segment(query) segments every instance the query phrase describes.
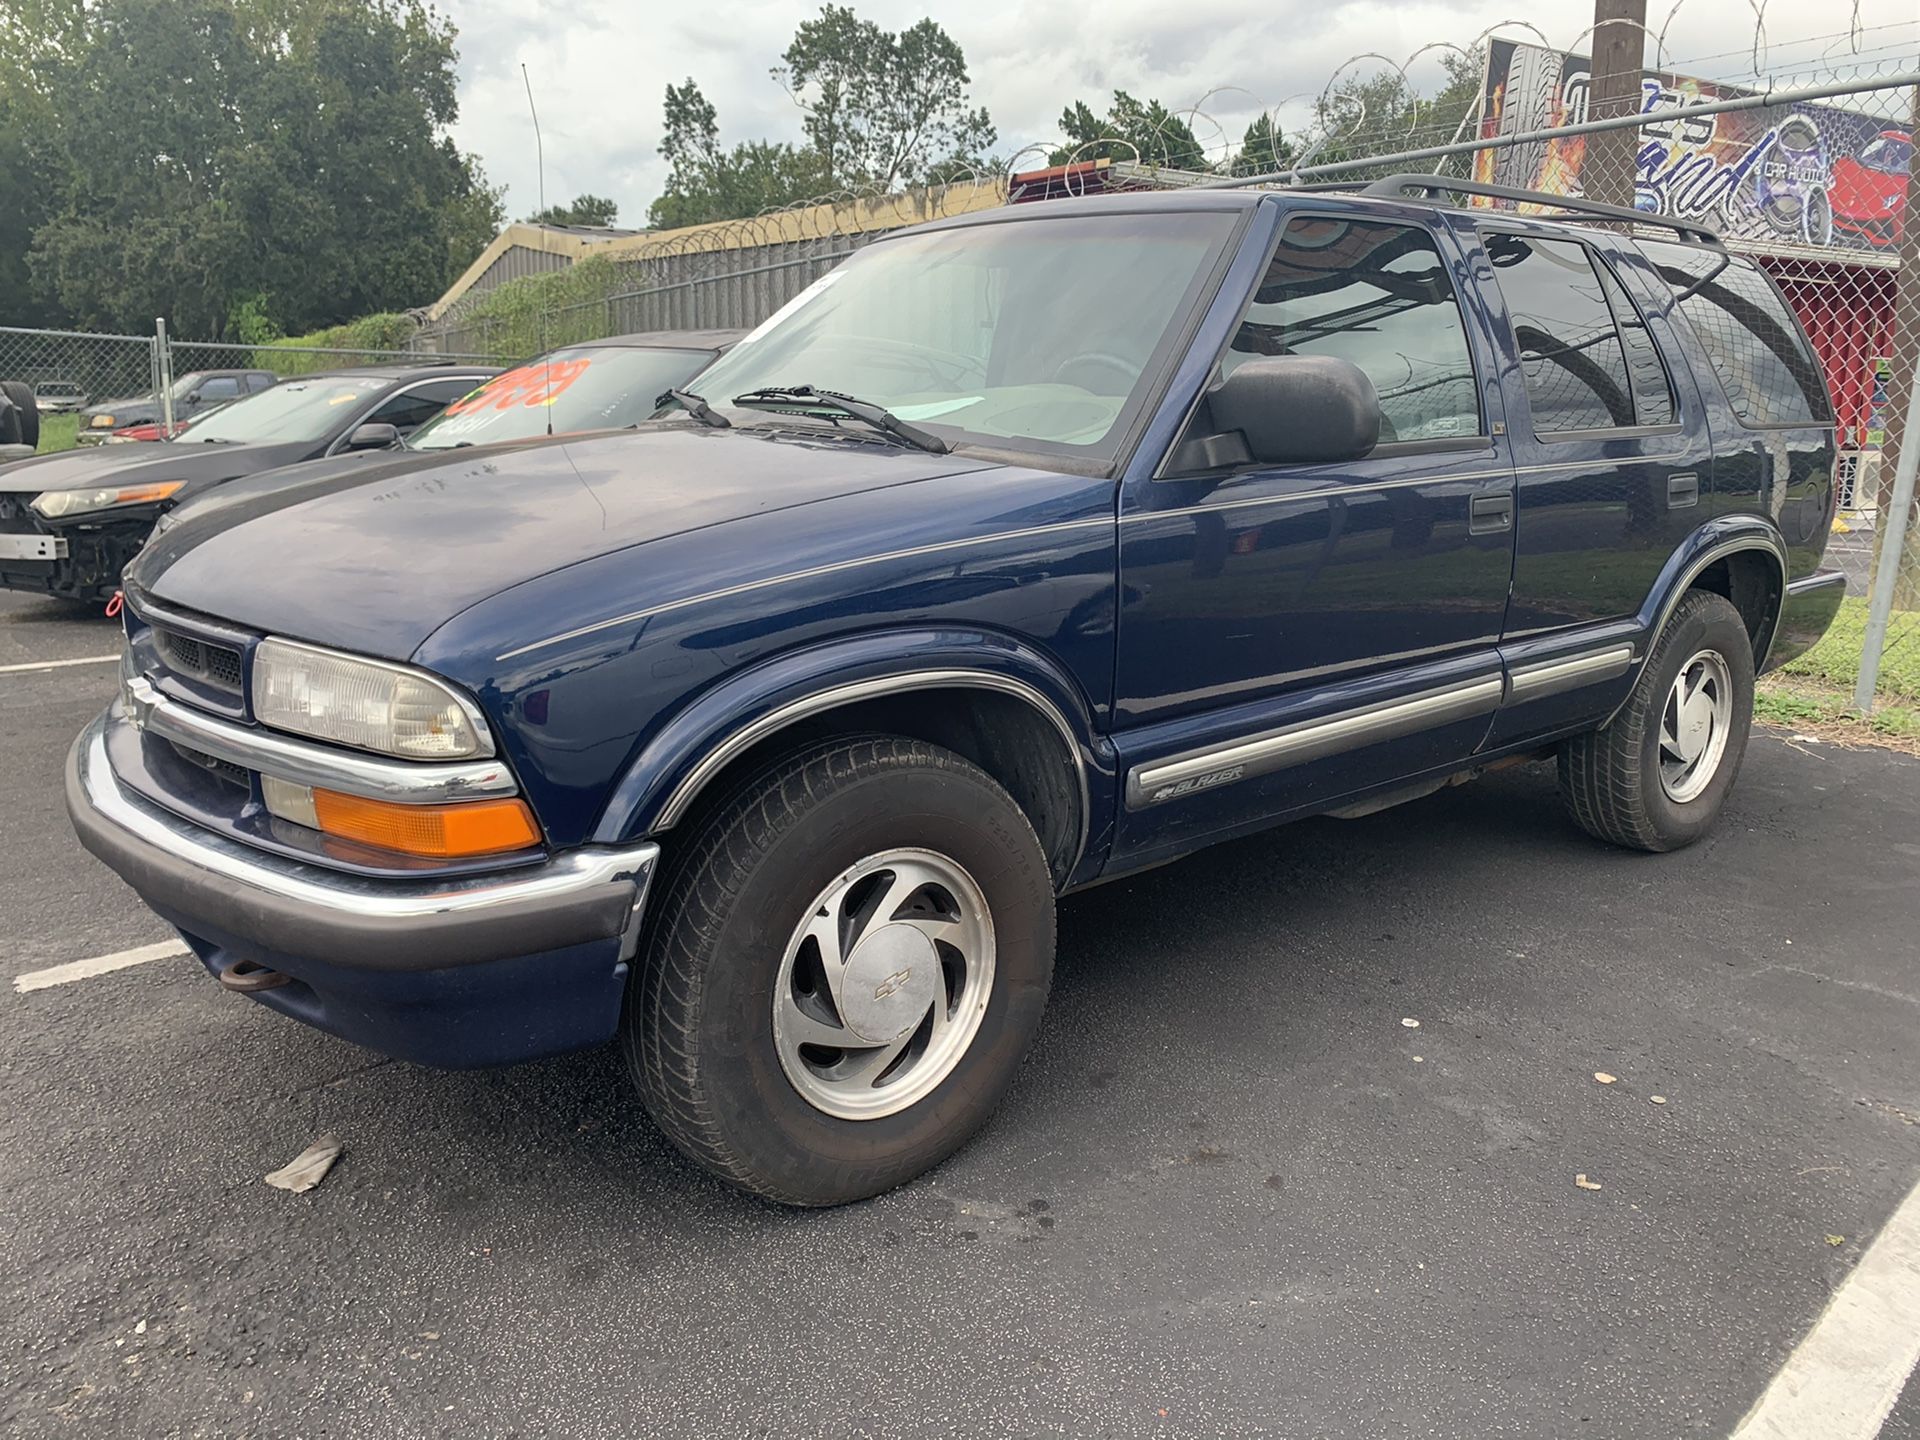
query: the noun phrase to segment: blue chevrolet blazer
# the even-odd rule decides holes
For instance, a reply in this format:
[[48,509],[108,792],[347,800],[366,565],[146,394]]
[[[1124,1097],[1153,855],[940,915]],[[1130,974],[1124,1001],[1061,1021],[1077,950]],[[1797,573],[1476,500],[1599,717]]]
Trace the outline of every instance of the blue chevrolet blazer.
[[[1819,365],[1772,282],[1703,227],[1411,175],[1355,195],[1217,190],[1051,202],[927,225],[871,244],[787,305],[634,432],[390,458],[181,511],[127,571],[122,693],[72,748],[67,801],[82,840],[178,929],[222,986],[389,1055],[442,1065],[497,1065],[619,1038],[643,1103],[680,1149],[737,1187],[795,1204],[869,1196],[937,1164],[989,1116],[1037,1029],[1050,983],[1058,895],[1299,816],[1364,814],[1518,759],[1553,757],[1571,819],[1603,841],[1655,852],[1690,844],[1714,825],[1743,760],[1757,672],[1807,647],[1828,625],[1845,587],[1819,564],[1835,506],[1833,417]],[[1444,203],[1435,184],[1535,211]]]

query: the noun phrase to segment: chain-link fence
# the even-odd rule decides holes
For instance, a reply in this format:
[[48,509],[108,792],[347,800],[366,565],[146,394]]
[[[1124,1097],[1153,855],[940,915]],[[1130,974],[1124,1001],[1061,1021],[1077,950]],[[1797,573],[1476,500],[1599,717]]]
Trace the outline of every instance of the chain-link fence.
[[325,349],[278,344],[262,345],[174,341],[159,324],[154,335],[139,336],[88,332],[0,327],[0,380],[24,382],[36,393],[41,451],[67,448],[92,429],[104,434],[136,417],[141,423],[177,424],[174,402],[191,392],[201,404],[237,399],[279,379],[316,372],[366,366],[431,364],[441,360],[507,363],[521,355],[421,353],[409,350]]

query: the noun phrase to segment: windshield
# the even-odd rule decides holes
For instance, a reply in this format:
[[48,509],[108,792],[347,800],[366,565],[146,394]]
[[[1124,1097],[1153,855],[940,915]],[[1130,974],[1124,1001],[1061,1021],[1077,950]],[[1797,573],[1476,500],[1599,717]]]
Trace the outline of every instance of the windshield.
[[1116,453],[1130,416],[1173,347],[1173,322],[1188,310],[1240,217],[1234,212],[1118,212],[1097,217],[1035,218],[920,233],[874,243],[811,286],[700,376],[692,388],[721,408],[755,389],[801,385],[852,394],[946,439],[1104,459]]
[[331,432],[341,421],[344,412],[356,408],[393,383],[379,377],[351,376],[289,380],[255,395],[239,399],[199,419],[177,436],[177,443],[289,443],[317,441]]
[[1914,152],[1911,140],[1896,135],[1892,136],[1883,134],[1866,146],[1860,153],[1860,161],[1871,169],[1890,174],[1905,173]]
[[453,404],[414,433],[407,442],[410,449],[434,450],[526,438],[553,433],[631,426],[651,416],[665,391],[683,384],[710,360],[712,351],[630,347],[600,345],[560,349],[499,376]]

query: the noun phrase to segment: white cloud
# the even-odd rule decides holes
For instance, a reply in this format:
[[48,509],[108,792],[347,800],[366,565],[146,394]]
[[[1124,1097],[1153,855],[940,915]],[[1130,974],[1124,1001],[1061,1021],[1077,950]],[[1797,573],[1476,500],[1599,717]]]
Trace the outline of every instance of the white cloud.
[[[1180,109],[1206,102],[1194,128],[1203,142],[1233,142],[1256,113],[1279,106],[1283,125],[1298,118],[1343,60],[1368,50],[1400,60],[1435,40],[1464,45],[1489,27],[1524,36],[1517,12],[1558,45],[1572,45],[1590,24],[1590,5],[1577,0],[1521,5],[1509,0],[1285,0],[1259,7],[1242,0],[1065,0],[1042,4],[975,0],[934,15],[967,53],[975,102],[987,106],[1000,130],[1002,153],[1055,140],[1059,111],[1082,97],[1101,110],[1108,92],[1120,88]],[[796,0],[677,0],[672,4],[579,0],[566,7],[530,7],[521,0],[448,0],[446,8],[461,32],[459,144],[480,156],[491,180],[507,185],[510,215],[536,209],[535,150],[519,66],[526,63],[543,125],[547,198],[556,203],[585,190],[615,197],[624,223],[638,226],[666,176],[657,152],[663,87],[693,75],[717,108],[723,141],[800,138],[798,109],[768,74],[799,24],[819,7]],[[1806,39],[1844,31],[1856,15],[1869,48],[1903,44],[1911,55],[1920,32],[1908,0],[1764,0],[1769,69],[1788,71],[1818,66],[1823,47]],[[1751,0],[1684,0],[1668,24],[1669,0],[1650,0],[1650,25],[1667,24],[1666,56],[1710,77],[1748,74],[1755,23]],[[911,25],[928,11],[905,0],[854,0],[855,10],[892,30]],[[1427,82],[1440,72],[1431,53],[1414,71]],[[1846,42],[1834,43],[1835,63],[1847,59]]]

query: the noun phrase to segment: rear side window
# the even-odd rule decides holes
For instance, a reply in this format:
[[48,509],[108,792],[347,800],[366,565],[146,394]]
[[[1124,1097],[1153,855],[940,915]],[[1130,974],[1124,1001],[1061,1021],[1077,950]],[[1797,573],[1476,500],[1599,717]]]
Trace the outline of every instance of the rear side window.
[[1327,216],[1302,216],[1289,221],[1255,297],[1222,363],[1224,373],[1254,355],[1328,355],[1350,361],[1368,375],[1379,397],[1383,415],[1380,440],[1385,443],[1471,437],[1482,433],[1476,385],[1459,307],[1447,270],[1430,235],[1416,227]]
[[1584,244],[1491,232],[1483,239],[1506,305],[1520,358],[1536,435],[1633,427],[1638,422],[1626,355],[1602,281]]
[[1642,318],[1619,282],[1603,262],[1596,260],[1595,267],[1616,323],[1625,354],[1637,421],[1644,426],[1672,424],[1675,414],[1671,384],[1659,352]]
[[1694,246],[1643,240],[1637,242],[1676,296],[1679,308],[1696,333],[1737,417],[1749,425],[1825,424],[1832,418],[1821,370],[1802,331],[1771,281],[1748,259]]

